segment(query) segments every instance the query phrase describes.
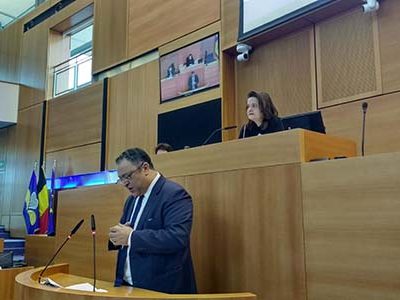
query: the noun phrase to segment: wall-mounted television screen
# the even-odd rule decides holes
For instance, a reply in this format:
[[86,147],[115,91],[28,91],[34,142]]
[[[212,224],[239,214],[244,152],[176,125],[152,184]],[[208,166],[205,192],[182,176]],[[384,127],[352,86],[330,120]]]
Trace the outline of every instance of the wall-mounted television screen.
[[213,35],[160,57],[160,80],[161,102],[169,101],[181,97],[187,96],[212,88],[219,86],[220,81],[219,70],[219,34]]
[[307,14],[328,4],[337,0],[256,0],[240,0],[240,17],[239,42],[252,36],[268,30],[306,14]]

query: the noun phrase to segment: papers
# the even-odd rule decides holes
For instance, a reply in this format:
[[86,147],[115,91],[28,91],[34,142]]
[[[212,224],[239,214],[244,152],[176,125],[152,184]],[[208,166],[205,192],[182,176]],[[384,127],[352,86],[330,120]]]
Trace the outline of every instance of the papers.
[[[49,278],[45,278],[41,280],[40,284],[59,288],[63,288],[71,290],[86,291],[93,292],[93,285],[89,283],[82,283],[69,286],[65,287],[62,286],[53,280]],[[101,293],[107,293],[108,291],[103,289],[97,288],[96,287],[95,291]]]
[[[71,290],[88,291],[93,291],[93,285],[89,283],[80,283],[82,284],[77,284],[66,287],[64,288],[67,289]],[[96,288],[95,291],[98,292],[102,293],[106,293],[109,291],[102,289]]]

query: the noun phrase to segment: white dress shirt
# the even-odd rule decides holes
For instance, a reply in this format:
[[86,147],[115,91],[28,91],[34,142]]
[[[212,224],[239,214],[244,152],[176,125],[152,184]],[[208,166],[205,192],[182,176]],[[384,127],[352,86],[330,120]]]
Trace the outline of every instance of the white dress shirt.
[[[133,230],[129,236],[128,241],[127,257],[126,260],[124,268],[124,275],[123,279],[128,283],[133,286],[133,283],[131,275],[130,255],[131,245],[131,236],[136,228],[146,205],[153,188],[156,183],[160,177],[160,175],[157,171],[157,174],[149,186],[143,198],[142,204],[140,208],[139,212],[133,225]],[[140,196],[139,196],[135,198],[135,203],[130,219],[130,224],[132,224],[132,218],[138,201],[137,201]]]

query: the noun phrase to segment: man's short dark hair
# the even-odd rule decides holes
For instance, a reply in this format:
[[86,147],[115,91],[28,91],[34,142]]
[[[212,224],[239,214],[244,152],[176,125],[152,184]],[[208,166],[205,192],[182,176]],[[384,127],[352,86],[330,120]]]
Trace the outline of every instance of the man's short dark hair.
[[132,148],[126,150],[119,155],[115,160],[117,164],[122,160],[125,159],[129,161],[135,165],[140,165],[140,164],[145,162],[149,164],[150,168],[150,169],[154,169],[154,167],[150,157],[143,149],[137,148]]
[[169,152],[173,151],[173,147],[170,145],[166,143],[160,143],[156,146],[155,151],[155,153],[156,155],[159,150],[165,150],[163,151]]

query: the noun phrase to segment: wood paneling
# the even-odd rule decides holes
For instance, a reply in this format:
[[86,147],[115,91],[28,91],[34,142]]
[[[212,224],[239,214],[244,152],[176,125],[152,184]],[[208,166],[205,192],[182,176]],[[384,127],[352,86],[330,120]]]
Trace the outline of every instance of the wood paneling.
[[382,76],[383,92],[386,93],[400,90],[400,57],[398,54],[400,51],[400,41],[399,37],[400,33],[400,20],[398,17],[400,13],[400,5],[399,1],[391,0],[386,0],[380,4],[381,7],[378,13],[379,35],[380,57],[382,72]]
[[[230,126],[239,125],[236,118],[237,114],[236,110],[235,77],[235,65],[236,57],[228,54],[222,51],[221,56],[221,65],[222,75],[220,76],[221,80],[222,98],[222,127],[226,127]],[[237,133],[234,129],[229,131],[223,131],[222,136],[224,141],[235,139],[237,137]]]
[[[399,101],[400,97],[400,93],[394,93],[366,100],[369,104],[368,111],[366,116],[365,151],[365,155],[380,153],[400,151],[400,129],[397,125],[399,119],[400,111]],[[357,148],[360,154],[362,127],[362,110],[361,106],[363,101],[360,101],[352,103],[328,108],[322,110],[323,117],[326,128],[328,134],[347,138],[357,142]]]
[[377,22],[375,14],[364,14],[358,7],[357,9],[319,23],[316,27],[316,51],[317,67],[318,89],[318,107],[322,107],[380,94],[382,91],[377,30]]
[[0,270],[0,299],[5,300],[14,300],[14,283],[16,275],[32,268],[33,267],[22,267],[18,268],[13,268]]
[[398,196],[400,192],[399,172],[400,157],[399,153],[393,153],[335,161],[304,164],[301,169],[303,190],[304,225],[306,253],[307,290],[309,300],[340,299],[393,300],[398,298],[400,291],[398,284],[400,257],[400,202]]
[[40,155],[40,144],[42,120],[42,104],[38,104],[26,109],[20,110],[18,114],[18,124],[2,131],[0,141],[5,143],[0,147],[1,153],[0,158],[5,157],[6,172],[0,175],[0,203],[2,202],[0,213],[3,219],[8,218],[12,224],[10,228],[12,236],[23,236],[25,232],[22,216],[22,209],[26,191],[28,187],[29,181],[34,165],[35,160],[39,161]]
[[304,245],[303,240],[301,201],[300,170],[298,165],[261,168],[191,176],[186,178],[186,186],[194,200],[194,223],[192,237],[192,248],[198,286],[200,293],[249,291],[256,294],[259,299],[305,299]]
[[4,81],[16,83],[19,82],[19,68],[20,50],[22,35],[22,23],[19,21],[11,25],[1,31],[0,36],[0,81]]
[[102,116],[102,109],[103,87],[103,83],[98,83],[88,87],[66,95],[53,99],[48,102],[48,118],[46,138],[46,152],[51,152],[83,145],[100,142],[101,138]]
[[200,40],[207,37],[220,32],[221,27],[221,23],[219,22],[215,22],[192,33],[190,33],[169,43],[159,47],[159,52],[160,56],[177,50],[183,47],[187,46]]
[[203,92],[172,101],[163,103],[159,106],[158,112],[163,113],[190,106],[206,102],[212,100],[216,99],[221,98],[221,88],[220,90],[219,86],[208,91]]
[[222,34],[221,42],[221,46],[222,50],[227,49],[236,45],[238,37],[240,12],[240,0],[221,0],[221,36]]
[[[91,4],[73,14],[71,14],[71,10],[72,6],[69,6],[70,11],[64,10],[63,11],[64,14],[69,15],[68,17],[61,22],[57,24],[53,27],[51,29],[60,33],[62,33],[71,28],[93,17],[94,13],[94,7],[93,0],[88,0],[90,1],[79,1],[74,3],[74,4],[78,4],[79,2],[79,8],[85,3],[83,2],[91,3]],[[62,16],[57,14],[57,18],[61,18]]]
[[26,239],[25,246],[25,257],[27,264],[33,266],[37,267],[44,266],[48,263],[49,259],[53,256],[56,250],[60,245],[55,243],[56,241],[55,237],[51,237],[44,235],[26,235],[25,238]]
[[127,59],[127,15],[128,13],[127,0],[95,0],[93,44],[93,73],[97,73],[121,62]]
[[48,37],[48,21],[44,21],[44,22],[33,28],[22,35],[20,58],[20,83],[30,88],[31,88],[31,93],[27,94],[31,97],[22,99],[24,106],[26,106],[42,102],[45,98],[46,78],[47,73]]
[[318,133],[306,132],[301,129],[295,129],[293,130],[280,132],[271,134],[232,141],[166,153],[162,155],[157,155],[153,157],[154,163],[162,172],[166,176],[187,176],[196,174],[234,170],[239,169],[244,167],[248,168],[264,166],[299,163],[311,159],[315,159],[323,157],[346,156],[354,156],[354,142]]
[[105,185],[101,186],[71,190],[65,190],[58,193],[56,245],[60,245],[75,225],[82,217],[86,221],[74,237],[70,240],[68,245],[60,254],[56,262],[69,262],[71,273],[78,275],[92,277],[92,241],[89,237],[90,233],[90,214],[96,215],[97,261],[102,263],[99,266],[97,274],[99,279],[104,280],[113,281],[115,275],[116,251],[107,251],[109,228],[118,223],[122,212],[124,202],[128,195],[128,191],[120,185]]
[[313,42],[313,32],[312,27],[302,31],[264,45],[257,47],[251,55],[249,62],[236,62],[236,89],[238,122],[238,126],[247,121],[246,111],[247,99],[248,92],[252,90],[269,92],[281,116],[282,115],[289,115],[312,110],[314,101],[316,103],[315,87],[315,82],[314,57],[312,56]]
[[[38,300],[54,299],[63,300],[93,300],[94,298],[100,300],[140,299],[157,300],[162,300],[166,299],[175,300],[179,299],[196,300],[204,299],[209,300],[253,300],[257,299],[256,295],[249,293],[208,294],[185,294],[177,295],[161,293],[159,292],[126,286],[115,287],[113,282],[100,280],[96,281],[96,287],[107,290],[107,294],[97,293],[95,295],[90,291],[81,291],[52,288],[46,287],[38,283],[38,279],[41,269],[35,269],[20,274],[16,277],[15,292],[15,299],[22,300],[29,300],[33,299]],[[68,286],[82,283],[83,282],[92,282],[91,278],[73,275],[68,273],[68,264],[59,264],[54,266],[50,266],[46,271],[44,275],[52,279],[63,286]]]
[[87,145],[49,153],[46,154],[46,174],[49,178],[51,175],[51,170],[53,166],[54,160],[56,160],[56,177],[64,176],[68,176],[78,174],[100,172],[100,163],[101,143],[97,143],[93,144]]
[[219,20],[220,18],[220,0],[201,0],[189,2],[185,0],[175,0],[169,1],[149,0],[145,1],[137,0],[129,0],[128,5],[129,9],[128,30],[128,57],[134,57],[156,48],[171,41]]
[[153,61],[111,78],[109,82],[108,114],[107,137],[107,169],[114,169],[114,159],[124,150],[131,147],[139,147],[144,149],[149,153],[153,153],[156,144],[157,126],[157,114],[159,103],[159,66],[158,61]]

